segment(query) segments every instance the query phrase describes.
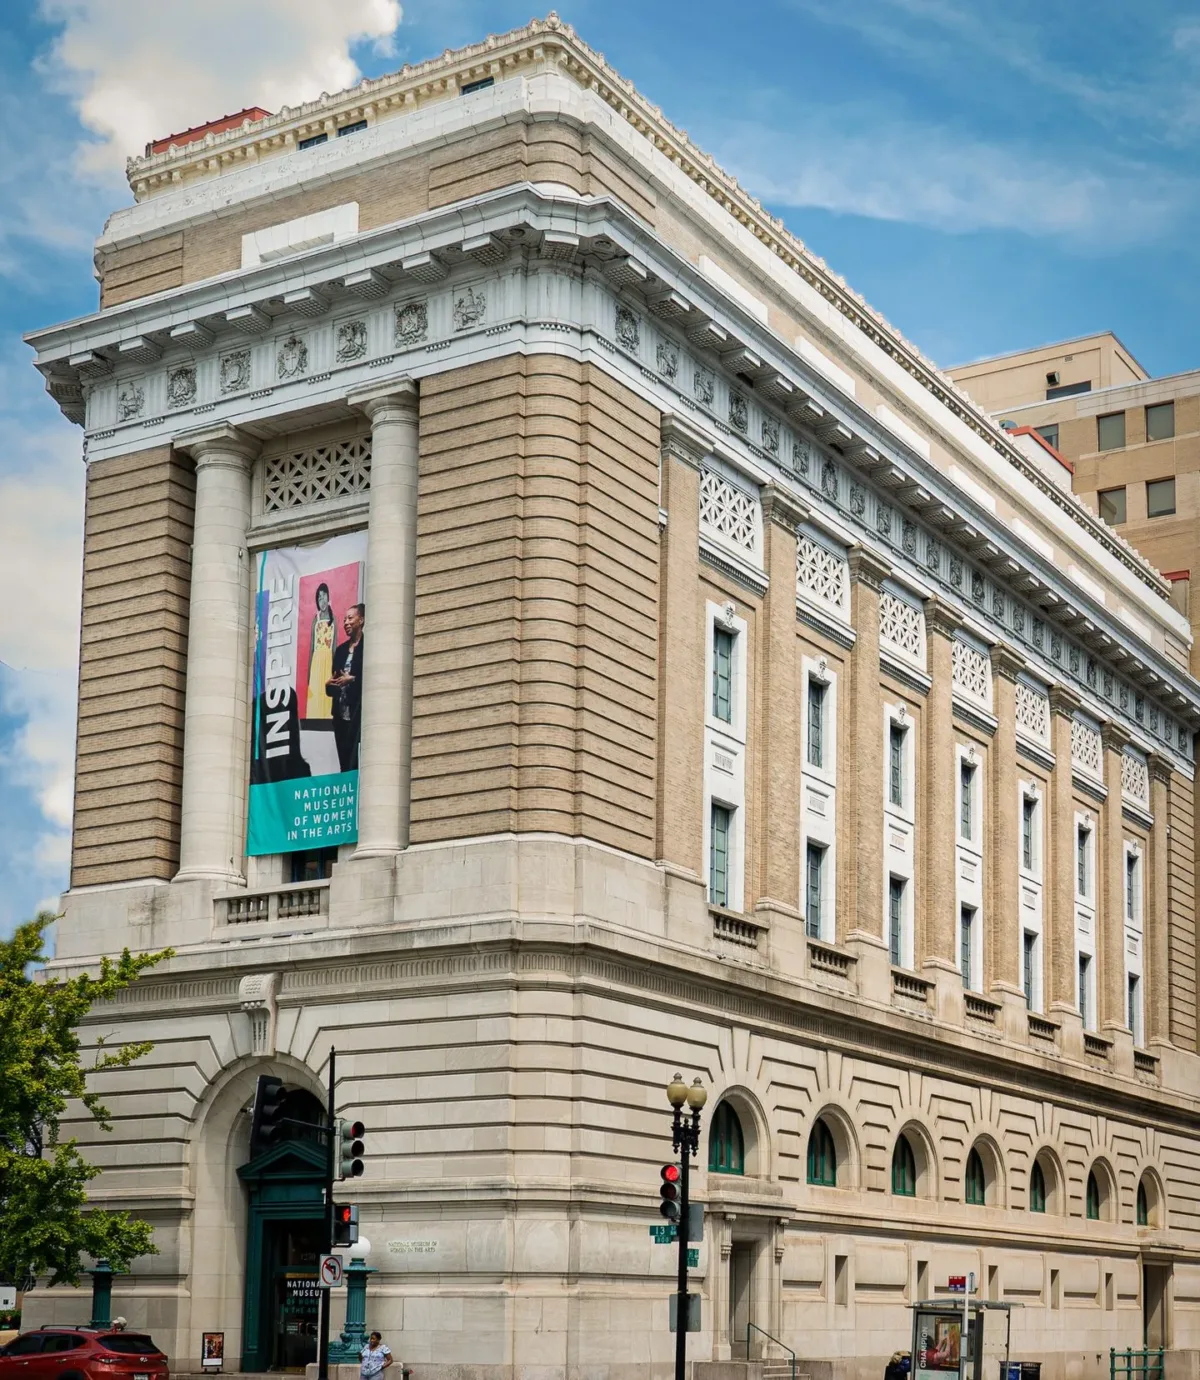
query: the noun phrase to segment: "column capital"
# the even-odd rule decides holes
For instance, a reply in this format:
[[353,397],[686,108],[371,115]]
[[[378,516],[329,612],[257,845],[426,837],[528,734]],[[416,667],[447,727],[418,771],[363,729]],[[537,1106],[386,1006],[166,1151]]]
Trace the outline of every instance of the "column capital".
[[936,596],[931,596],[924,601],[924,609],[927,632],[936,633],[949,638],[963,626],[964,619],[954,608]]
[[1056,684],[1051,686],[1049,690],[1049,700],[1052,713],[1068,719],[1073,719],[1076,713],[1080,709],[1082,702],[1079,696],[1063,685]]
[[1005,644],[999,643],[991,647],[990,656],[991,664],[994,676],[1015,682],[1026,666],[1026,662],[1019,654]]
[[660,450],[663,458],[671,457],[688,467],[700,471],[704,457],[712,453],[712,443],[702,430],[686,419],[674,413],[663,413],[660,420]]
[[1152,781],[1168,785],[1170,784],[1173,769],[1169,759],[1157,753],[1150,753],[1147,759],[1150,776]]
[[1104,750],[1119,753],[1123,752],[1132,740],[1128,732],[1113,720],[1105,720],[1101,725],[1101,737]]
[[767,483],[761,491],[761,505],[764,524],[774,524],[787,531],[794,537],[799,523],[809,515],[810,509],[801,500],[772,483]]
[[246,469],[261,450],[261,442],[240,428],[227,424],[217,424],[212,426],[192,429],[178,434],[172,440],[174,449],[190,455],[198,466],[219,464]]
[[365,413],[373,424],[390,421],[416,421],[419,403],[417,384],[409,378],[403,378],[361,389],[347,395],[346,402],[351,408]]
[[868,547],[857,545],[850,549],[848,561],[851,581],[863,583],[877,592],[881,592],[883,583],[892,573],[892,566]]

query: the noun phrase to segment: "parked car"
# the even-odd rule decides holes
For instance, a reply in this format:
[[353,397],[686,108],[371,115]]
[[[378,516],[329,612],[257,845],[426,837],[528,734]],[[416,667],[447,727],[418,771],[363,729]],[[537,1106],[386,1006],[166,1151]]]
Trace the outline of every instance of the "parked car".
[[0,1349],[0,1380],[168,1380],[169,1375],[166,1357],[147,1334],[127,1331],[95,1330],[87,1328],[47,1327],[25,1332]]

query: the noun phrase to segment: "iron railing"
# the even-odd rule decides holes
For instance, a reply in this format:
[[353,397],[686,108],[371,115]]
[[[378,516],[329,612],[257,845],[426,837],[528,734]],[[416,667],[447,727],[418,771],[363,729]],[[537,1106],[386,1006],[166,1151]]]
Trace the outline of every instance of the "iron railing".
[[[766,1339],[788,1353],[790,1357],[791,1373],[791,1380],[797,1380],[797,1360],[796,1353],[779,1340],[770,1334],[764,1329],[748,1321],[746,1336],[747,1360],[750,1356],[750,1343],[752,1331],[760,1333]],[[1147,1380],[1154,1380],[1154,1377],[1147,1377]]]
[[1164,1348],[1130,1349],[1119,1350],[1115,1348],[1110,1348],[1110,1380],[1164,1380]]

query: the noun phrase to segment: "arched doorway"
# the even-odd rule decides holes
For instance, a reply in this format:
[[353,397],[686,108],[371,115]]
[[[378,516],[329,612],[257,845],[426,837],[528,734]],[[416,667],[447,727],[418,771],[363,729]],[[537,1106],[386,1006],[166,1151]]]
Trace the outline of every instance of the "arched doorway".
[[278,1138],[266,1148],[251,1146],[253,1158],[236,1172],[248,1191],[242,1368],[244,1372],[279,1371],[303,1372],[305,1365],[316,1360],[319,1291],[316,1284],[318,1261],[324,1239],[324,1190],[327,1151],[323,1138],[296,1122],[324,1122],[324,1111],[315,1097],[302,1089],[287,1096]]

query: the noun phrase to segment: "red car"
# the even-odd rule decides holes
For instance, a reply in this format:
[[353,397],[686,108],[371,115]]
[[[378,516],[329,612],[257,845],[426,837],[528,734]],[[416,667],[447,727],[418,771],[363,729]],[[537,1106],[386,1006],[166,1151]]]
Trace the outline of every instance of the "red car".
[[134,1332],[62,1327],[46,1327],[22,1334],[0,1350],[0,1380],[168,1380],[167,1360],[148,1335]]

